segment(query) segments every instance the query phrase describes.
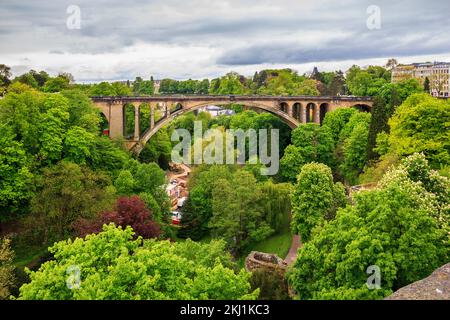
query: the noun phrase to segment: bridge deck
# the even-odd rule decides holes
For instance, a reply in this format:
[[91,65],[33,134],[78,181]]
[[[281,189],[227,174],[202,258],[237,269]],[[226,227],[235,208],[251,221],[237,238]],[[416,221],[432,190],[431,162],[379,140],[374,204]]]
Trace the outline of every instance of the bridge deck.
[[236,101],[244,101],[248,100],[255,101],[305,101],[311,100],[322,101],[340,101],[363,102],[370,102],[374,99],[370,97],[340,96],[279,96],[257,95],[157,95],[153,96],[93,96],[90,98],[94,101],[130,101],[134,101],[136,100],[152,102],[169,101],[198,101],[221,100],[226,100],[231,102]]

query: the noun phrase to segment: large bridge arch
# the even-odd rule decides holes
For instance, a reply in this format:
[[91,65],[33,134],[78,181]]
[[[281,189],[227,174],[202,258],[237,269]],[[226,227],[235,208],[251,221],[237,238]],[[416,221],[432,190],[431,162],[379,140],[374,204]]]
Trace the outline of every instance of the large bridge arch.
[[[134,145],[133,150],[136,154],[140,153],[151,138],[153,136],[162,128],[167,125],[176,118],[185,114],[211,105],[224,106],[231,104],[227,101],[222,101],[214,103],[205,102],[193,104],[188,107],[182,107],[182,104],[180,104],[181,108],[180,108],[174,112],[169,113],[168,115],[156,123],[154,127],[143,134],[140,139],[139,142]],[[300,122],[293,118],[288,115],[288,114],[281,110],[281,106],[274,108],[273,104],[269,104],[255,103],[244,101],[246,102],[237,102],[237,104],[240,104],[248,108],[252,108],[261,110],[266,111],[278,117],[292,129],[294,129],[300,125]]]

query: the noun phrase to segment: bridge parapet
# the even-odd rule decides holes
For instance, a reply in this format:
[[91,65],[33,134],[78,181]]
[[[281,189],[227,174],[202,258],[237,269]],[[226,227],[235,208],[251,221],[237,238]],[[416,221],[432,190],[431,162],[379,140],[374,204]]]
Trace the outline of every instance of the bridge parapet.
[[[159,95],[155,96],[109,96],[101,97],[97,96],[91,97],[94,104],[102,111],[109,123],[111,138],[124,136],[125,122],[124,106],[129,104],[134,106],[135,126],[133,139],[128,141],[128,147],[135,148],[139,152],[148,140],[162,127],[180,115],[210,105],[218,105],[241,104],[247,107],[269,112],[275,115],[292,128],[304,123],[312,122],[321,124],[327,112],[340,108],[346,108],[354,106],[364,106],[364,111],[369,111],[373,104],[372,97],[338,96],[271,96],[249,95]],[[144,104],[150,105],[150,128],[141,135],[139,128],[139,107]],[[163,109],[164,116],[155,126],[155,111],[158,107]]]

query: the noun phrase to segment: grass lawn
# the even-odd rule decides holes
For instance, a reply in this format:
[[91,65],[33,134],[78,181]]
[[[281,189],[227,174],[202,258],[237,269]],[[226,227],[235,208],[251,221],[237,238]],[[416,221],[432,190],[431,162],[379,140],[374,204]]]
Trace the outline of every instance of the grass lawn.
[[32,270],[36,270],[41,266],[39,265],[43,262],[43,258],[47,256],[48,252],[48,246],[47,245],[43,246],[18,246],[12,247],[15,253],[15,257],[13,263],[16,268],[15,274],[16,276],[16,281],[15,285],[12,289],[12,295],[17,297],[19,294],[19,289],[21,285],[30,281],[29,278],[24,269],[27,267]]
[[13,248],[15,255],[14,264],[17,268],[21,268],[28,267],[45,255],[47,254],[48,250],[48,246],[47,245],[43,246],[31,246],[27,247],[23,246]]
[[[290,231],[290,221],[289,217],[286,217],[281,230],[261,242],[255,243],[247,247],[237,261],[239,268],[243,268],[245,263],[245,259],[251,251],[257,251],[267,253],[275,254],[281,258],[284,259],[288,253],[291,245],[293,236]],[[199,242],[204,243],[209,243],[212,239],[211,235],[204,236]],[[174,242],[180,242],[185,241],[185,239],[175,237]]]
[[257,243],[253,246],[252,246],[250,251],[258,251],[262,252],[275,254],[284,259],[289,251],[293,237],[289,230],[287,232],[276,234],[272,236],[261,242]]

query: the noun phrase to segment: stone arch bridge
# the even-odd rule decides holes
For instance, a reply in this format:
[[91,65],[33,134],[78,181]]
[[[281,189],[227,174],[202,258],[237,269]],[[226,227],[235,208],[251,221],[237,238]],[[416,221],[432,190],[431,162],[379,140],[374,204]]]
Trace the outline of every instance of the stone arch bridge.
[[[126,137],[128,148],[138,154],[154,134],[161,128],[169,123],[175,118],[188,112],[212,105],[219,106],[238,104],[251,109],[257,109],[274,114],[293,129],[301,124],[312,122],[321,124],[327,112],[342,108],[357,107],[364,111],[370,111],[374,101],[369,97],[339,96],[334,97],[328,96],[252,96],[230,95],[163,95],[161,96],[115,97],[91,97],[92,101],[102,112],[109,124],[109,134],[110,138],[121,137]],[[150,113],[148,129],[142,133],[139,127],[140,119],[140,109],[144,106],[150,109]],[[125,108],[134,108],[134,132],[127,135],[125,131],[126,115]]]

